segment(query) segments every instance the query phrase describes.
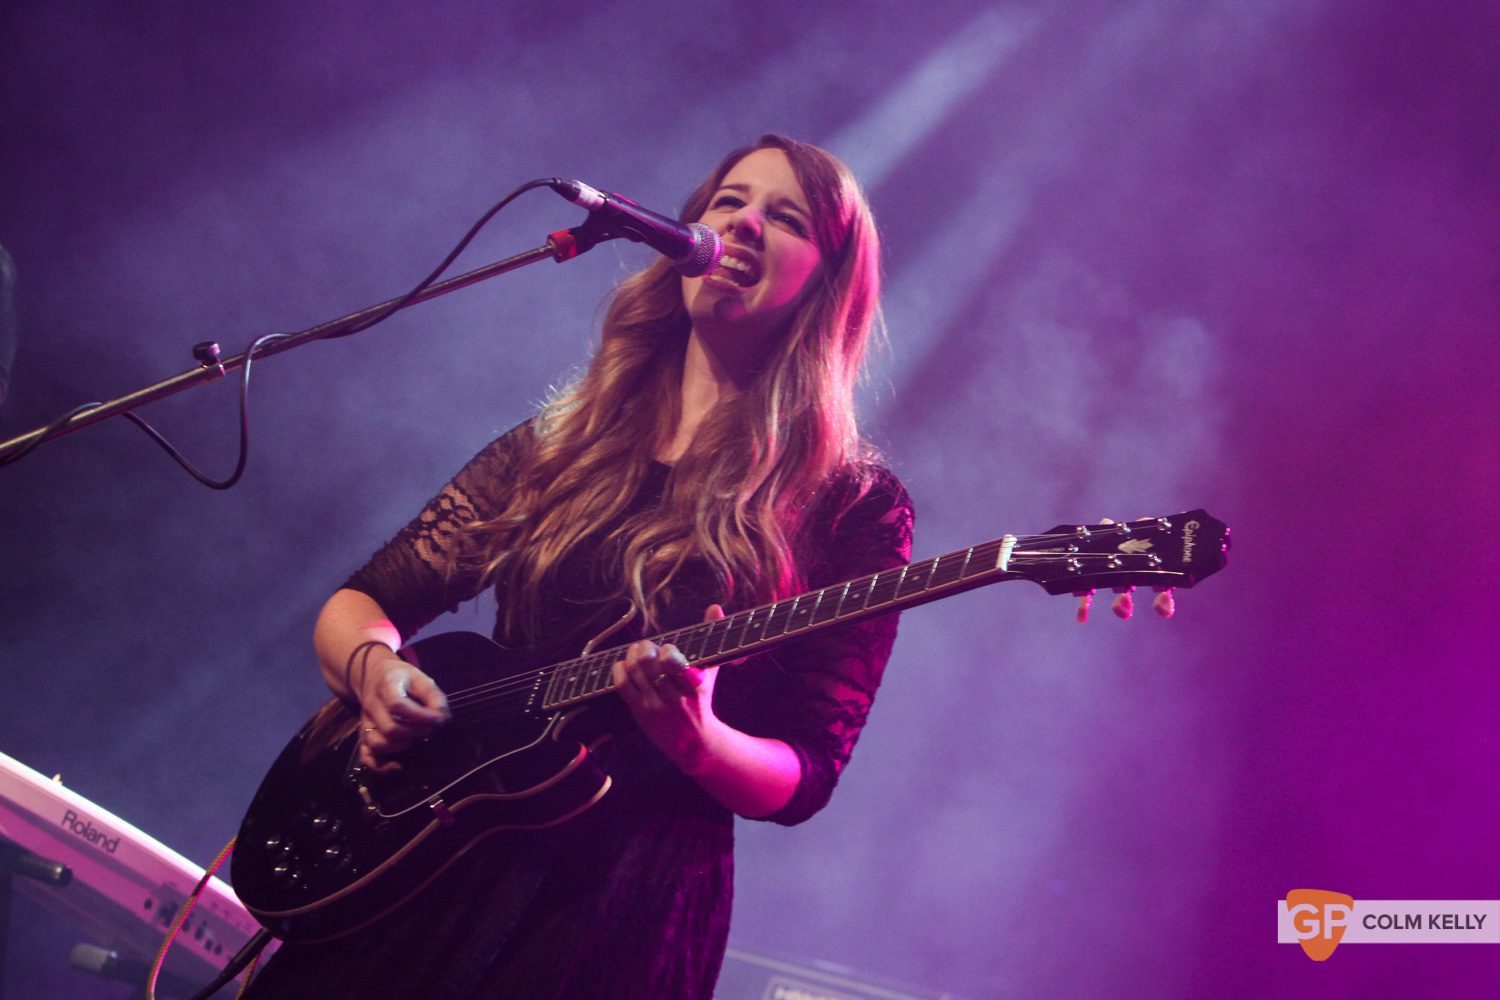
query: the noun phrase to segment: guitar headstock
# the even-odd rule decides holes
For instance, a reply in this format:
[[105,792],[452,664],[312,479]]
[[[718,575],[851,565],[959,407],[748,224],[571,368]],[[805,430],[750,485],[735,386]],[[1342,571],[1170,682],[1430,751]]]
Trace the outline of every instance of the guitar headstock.
[[1061,524],[1042,534],[1018,538],[1005,570],[1036,582],[1055,596],[1100,588],[1132,586],[1189,587],[1226,566],[1230,528],[1201,509],[1165,516],[1117,523]]

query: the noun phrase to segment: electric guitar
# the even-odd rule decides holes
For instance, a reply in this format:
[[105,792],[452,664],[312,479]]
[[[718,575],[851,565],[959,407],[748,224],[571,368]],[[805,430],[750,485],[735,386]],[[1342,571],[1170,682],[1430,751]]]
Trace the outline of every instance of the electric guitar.
[[[522,672],[507,669],[502,648],[475,633],[454,632],[420,641],[400,651],[448,692],[451,719],[428,739],[403,752],[399,772],[379,775],[357,763],[359,712],[337,698],[325,704],[290,742],[268,771],[243,820],[233,857],[232,885],[250,912],[279,938],[304,942],[335,938],[363,927],[406,901],[479,840],[504,830],[543,828],[565,822],[601,800],[611,779],[590,760],[590,747],[605,735],[589,723],[598,699],[613,692],[611,669],[626,647],[596,648],[607,632],[574,659]],[[707,667],[763,651],[813,631],[896,611],[1005,580],[1032,580],[1053,594],[1089,592],[1098,587],[1189,587],[1226,565],[1228,527],[1201,509],[1165,517],[1086,525],[1060,525],[1040,535],[1012,535],[652,637],[677,646],[694,666]]]

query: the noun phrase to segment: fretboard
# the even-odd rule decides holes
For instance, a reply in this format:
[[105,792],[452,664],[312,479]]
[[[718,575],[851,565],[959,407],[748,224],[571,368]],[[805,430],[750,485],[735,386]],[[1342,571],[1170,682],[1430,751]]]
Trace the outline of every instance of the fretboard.
[[[989,542],[865,576],[733,614],[717,621],[706,622],[651,637],[657,645],[674,644],[694,666],[706,667],[762,651],[817,630],[899,610],[1004,579],[1017,538],[1009,535]],[[552,676],[541,685],[541,710],[549,711],[613,691],[612,666],[624,656],[624,645],[599,650],[545,669]]]

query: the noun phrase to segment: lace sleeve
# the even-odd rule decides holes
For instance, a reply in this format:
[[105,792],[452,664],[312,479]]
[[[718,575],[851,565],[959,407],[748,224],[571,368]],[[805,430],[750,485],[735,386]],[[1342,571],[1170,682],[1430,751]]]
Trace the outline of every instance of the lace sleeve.
[[[725,720],[750,733],[784,740],[795,751],[801,764],[801,778],[791,800],[781,810],[763,819],[790,826],[804,821],[825,806],[863,728],[896,636],[898,615],[891,614],[817,632],[764,657],[753,678],[738,678],[731,684],[745,695],[744,710]],[[912,502],[898,480],[888,470],[876,469],[871,488],[851,504],[836,502],[827,505],[842,514],[813,519],[814,537],[824,539],[808,570],[809,586],[816,588],[907,563],[910,558],[913,518]]]
[[404,641],[430,621],[477,595],[483,586],[480,570],[471,561],[458,559],[460,528],[468,522],[492,517],[498,512],[506,484],[529,436],[529,425],[523,424],[490,443],[461,469],[398,534],[378,550],[367,563],[342,585],[374,598],[398,629]]

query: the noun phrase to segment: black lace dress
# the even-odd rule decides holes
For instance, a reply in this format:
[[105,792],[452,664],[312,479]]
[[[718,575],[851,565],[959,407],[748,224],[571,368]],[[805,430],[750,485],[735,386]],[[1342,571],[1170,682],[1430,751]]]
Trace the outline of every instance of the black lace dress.
[[[252,997],[570,998],[706,998],[712,995],[728,934],[733,875],[733,815],[669,763],[640,731],[628,725],[621,737],[602,745],[596,757],[614,780],[601,803],[560,827],[485,840],[409,903],[364,930],[331,943],[283,947],[255,980]],[[789,804],[767,819],[791,826],[824,807],[861,731],[896,634],[894,615],[819,632],[720,671],[714,698],[715,713],[736,729],[789,743],[801,762],[801,780]],[[462,522],[492,516],[530,436],[525,424],[489,445],[345,585],[373,596],[406,638],[441,613],[477,595],[478,580],[441,571]],[[913,516],[909,499],[894,475],[877,468],[863,493],[851,476],[830,484],[817,501],[799,557],[810,586],[820,587],[908,561]],[[597,560],[581,545],[543,601],[542,642],[517,654],[529,666],[574,656],[620,609],[604,599],[616,586],[593,568]],[[717,598],[705,575],[689,575],[675,590],[665,630],[693,624]],[[655,462],[645,472],[630,513],[646,511],[658,504],[672,470]]]

